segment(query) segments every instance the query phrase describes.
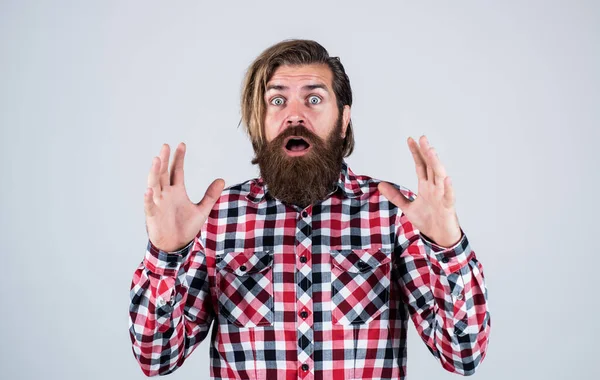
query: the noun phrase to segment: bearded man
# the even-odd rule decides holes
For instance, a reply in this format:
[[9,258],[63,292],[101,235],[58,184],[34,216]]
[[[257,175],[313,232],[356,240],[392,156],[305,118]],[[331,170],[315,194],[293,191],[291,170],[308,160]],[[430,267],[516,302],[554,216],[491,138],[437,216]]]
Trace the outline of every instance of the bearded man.
[[170,148],[166,143],[152,163],[144,203],[149,240],[144,258],[134,274],[131,290],[130,331],[134,355],[146,376],[163,375],[178,369],[214,326],[210,335],[210,376],[217,379],[404,379],[406,375],[406,340],[409,316],[430,352],[447,371],[471,375],[485,356],[490,330],[490,320],[483,269],[458,222],[454,206],[454,191],[444,168],[425,136],[406,141],[415,161],[419,195],[402,186],[354,174],[344,159],[351,154],[354,144],[351,119],[352,90],[341,61],[312,40],[287,40],[266,49],[248,68],[241,96],[242,120],[252,142],[261,176],[224,189],[223,179],[215,179],[198,205],[187,197],[183,175],[185,144],[178,145],[169,171]]

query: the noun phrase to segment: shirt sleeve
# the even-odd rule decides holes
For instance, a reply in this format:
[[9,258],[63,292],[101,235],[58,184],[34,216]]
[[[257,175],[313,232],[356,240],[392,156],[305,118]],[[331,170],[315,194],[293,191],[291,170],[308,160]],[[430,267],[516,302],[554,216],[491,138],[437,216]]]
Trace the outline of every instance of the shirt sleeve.
[[487,291],[484,280],[483,268],[470,246],[467,237],[461,229],[462,239],[452,247],[440,247],[414,228],[406,216],[402,213],[396,218],[397,238],[394,257],[403,301],[406,305],[419,335],[432,353],[446,370],[463,375],[473,374],[476,368],[485,357],[490,331],[490,315],[487,302]]
[[186,246],[177,252],[163,252],[148,241],[144,258],[134,273],[130,290],[129,329],[133,353],[144,373],[148,376],[162,375],[170,373],[179,368],[195,348],[207,335],[214,316],[210,295],[209,278],[207,268],[207,258],[198,236]]

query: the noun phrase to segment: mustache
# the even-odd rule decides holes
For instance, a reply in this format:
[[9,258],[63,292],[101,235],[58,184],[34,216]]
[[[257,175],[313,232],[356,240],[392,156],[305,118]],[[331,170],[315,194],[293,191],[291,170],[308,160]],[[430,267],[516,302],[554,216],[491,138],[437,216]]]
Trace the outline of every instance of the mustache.
[[265,141],[261,148],[255,151],[255,157],[250,161],[254,165],[259,163],[259,157],[264,157],[268,156],[276,160],[284,160],[289,157],[282,154],[276,154],[280,152],[289,137],[294,136],[302,138],[313,147],[313,151],[308,154],[311,156],[321,153],[327,150],[327,141],[308,129],[302,124],[296,124],[286,128],[286,129],[269,142]]
[[320,144],[324,144],[324,141],[317,135],[301,124],[297,124],[289,127],[277,136],[272,142],[273,144],[277,145],[281,145],[287,138],[291,136],[295,136],[300,137],[306,140],[310,143]]

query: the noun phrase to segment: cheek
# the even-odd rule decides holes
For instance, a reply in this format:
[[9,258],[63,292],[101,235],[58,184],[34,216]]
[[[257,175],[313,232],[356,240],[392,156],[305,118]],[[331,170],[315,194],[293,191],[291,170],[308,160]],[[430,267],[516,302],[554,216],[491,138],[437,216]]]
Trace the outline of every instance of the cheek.
[[316,124],[317,133],[321,138],[326,139],[335,127],[337,115],[337,113],[334,114],[330,112],[324,112],[316,117],[315,120],[319,120]]
[[281,121],[275,113],[271,113],[267,112],[265,116],[264,123],[265,136],[268,142],[269,142],[276,137],[280,124],[281,126]]

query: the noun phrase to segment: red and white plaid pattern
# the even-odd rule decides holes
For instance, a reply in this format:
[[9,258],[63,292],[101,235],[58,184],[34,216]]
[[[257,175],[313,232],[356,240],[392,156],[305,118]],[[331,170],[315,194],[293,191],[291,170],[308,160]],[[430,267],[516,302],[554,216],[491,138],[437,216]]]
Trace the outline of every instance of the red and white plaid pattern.
[[376,250],[356,250],[332,252],[332,317],[333,323],[346,324],[369,323],[381,313],[387,309],[387,302],[389,297],[390,275],[390,266],[391,254]]
[[[460,242],[449,248],[440,247],[416,230],[407,218],[377,191],[378,180],[354,174],[344,162],[337,189],[324,201],[303,209],[283,204],[271,196],[260,177],[224,190],[199,234],[188,246],[177,252],[162,252],[149,241],[144,259],[134,274],[131,288],[130,331],[134,355],[146,375],[167,374],[177,369],[207,335],[211,324],[215,324],[210,340],[211,377],[218,379],[404,379],[406,374],[406,334],[409,316],[428,348],[446,370],[462,374],[471,374],[485,356],[490,330],[490,320],[483,270],[464,233]],[[417,196],[406,188],[396,185],[409,200]]]
[[273,292],[272,273],[271,267],[272,257],[268,252],[238,252],[218,258],[217,266],[220,270],[221,275],[216,277],[217,282],[219,309],[231,322],[241,327],[250,327],[271,325],[273,317],[273,303],[272,296]]

